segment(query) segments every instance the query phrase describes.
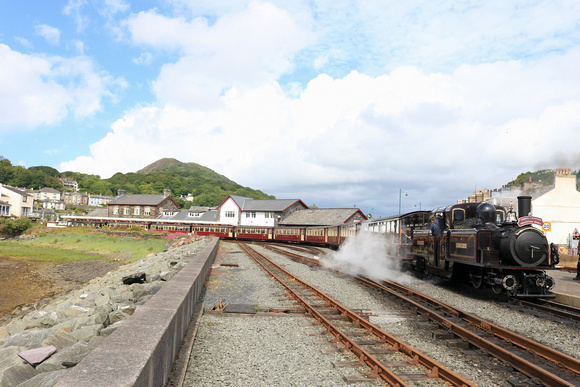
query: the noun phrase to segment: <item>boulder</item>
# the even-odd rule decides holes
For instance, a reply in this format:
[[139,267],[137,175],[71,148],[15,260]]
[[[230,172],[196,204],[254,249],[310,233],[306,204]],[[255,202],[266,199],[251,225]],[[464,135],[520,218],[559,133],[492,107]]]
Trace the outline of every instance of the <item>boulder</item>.
[[122,283],[128,285],[136,283],[145,283],[146,281],[146,273],[144,272],[141,272],[129,275],[122,278]]
[[53,344],[48,346],[42,347],[26,350],[19,353],[18,356],[26,361],[30,364],[35,367],[39,364],[43,362],[47,359],[58,350]]
[[22,383],[17,386],[19,387],[51,387],[55,385],[59,379],[65,375],[69,370],[67,369],[64,369],[51,372],[43,372]]

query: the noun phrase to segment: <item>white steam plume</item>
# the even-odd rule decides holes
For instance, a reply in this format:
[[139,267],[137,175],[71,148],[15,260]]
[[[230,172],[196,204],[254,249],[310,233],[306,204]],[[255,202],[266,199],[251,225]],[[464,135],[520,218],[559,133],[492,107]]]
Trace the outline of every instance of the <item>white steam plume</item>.
[[322,265],[329,268],[353,275],[362,275],[377,280],[390,280],[402,283],[411,283],[411,277],[405,274],[400,271],[401,263],[397,256],[397,245],[388,243],[384,235],[370,232],[360,232],[354,237],[348,238],[344,244],[340,246],[339,250],[329,255],[321,261]]

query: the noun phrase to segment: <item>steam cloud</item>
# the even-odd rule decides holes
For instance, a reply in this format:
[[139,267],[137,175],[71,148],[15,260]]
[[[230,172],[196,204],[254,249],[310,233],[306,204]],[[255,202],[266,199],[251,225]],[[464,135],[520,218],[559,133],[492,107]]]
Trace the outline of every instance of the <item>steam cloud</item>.
[[405,284],[409,284],[413,279],[400,271],[401,263],[397,256],[397,251],[398,245],[388,243],[384,235],[370,232],[360,232],[354,237],[349,237],[337,252],[331,254],[321,261],[322,265],[329,268],[353,275],[362,275],[375,280],[390,280]]

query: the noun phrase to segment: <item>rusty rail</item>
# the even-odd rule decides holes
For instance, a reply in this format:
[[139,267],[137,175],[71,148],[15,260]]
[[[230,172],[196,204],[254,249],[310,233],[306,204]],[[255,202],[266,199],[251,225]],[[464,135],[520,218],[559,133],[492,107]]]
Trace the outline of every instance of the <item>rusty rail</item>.
[[444,312],[454,317],[459,318],[464,322],[524,349],[528,350],[552,362],[557,366],[562,365],[576,374],[580,374],[580,361],[562,353],[488,322],[474,315],[469,314],[442,302],[415,291],[402,285],[389,281],[385,281],[381,284],[363,277],[356,277],[361,281],[368,285],[385,291],[403,300],[414,307],[421,313],[426,315],[431,319],[476,346],[485,350],[492,355],[508,363],[521,372],[547,385],[554,386],[573,386],[569,382],[522,358],[494,344],[436,312],[428,308],[411,298],[404,296],[403,293],[427,303]]

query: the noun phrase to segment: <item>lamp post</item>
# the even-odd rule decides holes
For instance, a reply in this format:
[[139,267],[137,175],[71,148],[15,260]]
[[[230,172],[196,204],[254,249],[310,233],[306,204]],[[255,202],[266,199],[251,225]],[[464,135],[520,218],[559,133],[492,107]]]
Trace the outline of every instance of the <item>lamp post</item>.
[[[421,211],[421,203],[420,201],[418,205],[419,207],[419,211]],[[417,207],[417,204],[415,204],[415,207]]]
[[399,216],[401,213],[401,204],[402,194],[404,193],[405,196],[408,196],[408,193],[403,191],[401,190],[403,189],[400,189],[399,196]]

